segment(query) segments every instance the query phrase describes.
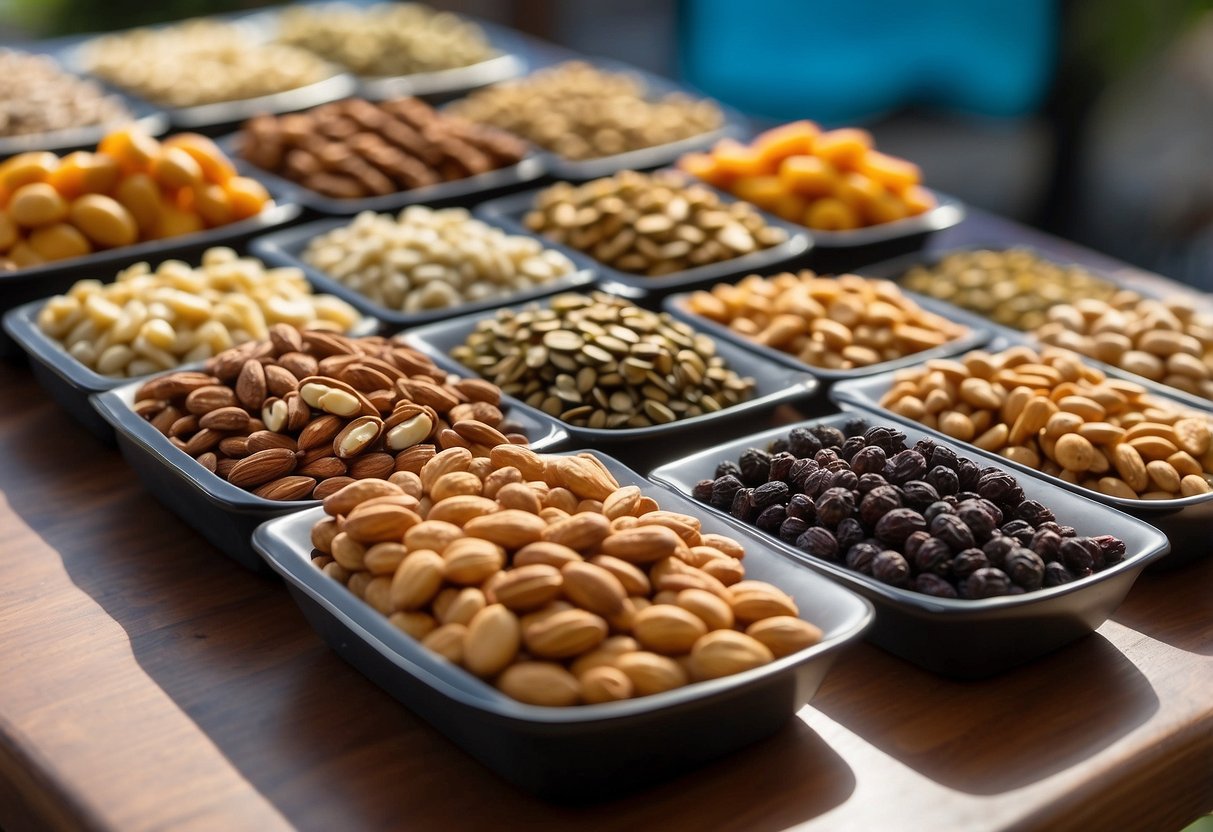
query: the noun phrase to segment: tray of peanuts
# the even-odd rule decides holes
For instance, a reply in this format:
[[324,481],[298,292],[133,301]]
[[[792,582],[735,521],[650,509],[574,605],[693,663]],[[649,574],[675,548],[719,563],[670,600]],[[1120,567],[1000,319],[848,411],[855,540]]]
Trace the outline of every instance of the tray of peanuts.
[[953,359],[935,359],[917,367],[837,384],[830,392],[834,402],[877,412],[972,445],[984,453],[1001,457],[1015,467],[1146,520],[1168,535],[1173,551],[1162,563],[1172,566],[1209,553],[1209,529],[1213,514],[1213,412],[1192,408],[1162,392],[1160,387],[1116,371],[1103,371],[1072,351],[1045,346],[1039,352],[1025,345],[995,340],[987,350],[975,350]]
[[94,151],[77,151],[61,157],[49,152],[26,152],[0,163],[0,310],[65,290],[86,269],[119,268],[144,259],[236,241],[265,228],[286,223],[300,214],[296,205],[275,205],[259,182],[237,175],[231,161],[208,138],[195,134],[178,134],[159,141],[135,129],[122,129],[105,136]]
[[708,183],[787,220],[810,228],[816,245],[825,248],[867,245],[933,232],[958,224],[965,214],[960,202],[922,187],[920,169],[911,162],[877,151],[870,133],[853,127],[824,131],[811,121],[797,121],[761,133],[749,145],[725,137],[708,152],[685,154],[677,166]]
[[616,461],[592,451],[555,456],[500,444],[484,459],[457,447],[441,451],[417,470],[355,483],[327,497],[322,507],[265,523],[254,535],[254,545],[283,577],[313,626],[343,657],[505,779],[558,800],[602,797],[655,782],[777,731],[816,690],[838,650],[861,635],[873,617],[869,603],[775,553],[756,537],[699,511],[690,500],[648,482]]

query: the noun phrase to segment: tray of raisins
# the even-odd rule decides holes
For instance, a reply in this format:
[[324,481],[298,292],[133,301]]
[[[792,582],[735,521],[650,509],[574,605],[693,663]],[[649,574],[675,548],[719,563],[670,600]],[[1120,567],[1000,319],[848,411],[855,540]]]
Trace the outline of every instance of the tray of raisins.
[[881,424],[844,412],[725,443],[656,469],[649,478],[692,498],[739,526],[756,527],[777,543],[777,550],[861,593],[875,604],[878,616],[867,638],[886,650],[939,675],[976,679],[1004,672],[1087,635],[1101,625],[1119,605],[1145,566],[1170,551],[1167,536],[1140,520],[1032,477],[1018,477],[993,461],[968,456],[959,446],[908,427]]

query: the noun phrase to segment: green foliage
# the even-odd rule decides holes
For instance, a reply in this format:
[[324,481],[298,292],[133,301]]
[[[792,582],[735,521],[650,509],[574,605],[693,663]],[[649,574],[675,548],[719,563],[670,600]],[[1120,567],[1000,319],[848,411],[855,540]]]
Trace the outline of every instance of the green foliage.
[[14,22],[28,29],[33,36],[52,37],[77,33],[113,30],[191,17],[245,10],[267,5],[256,0],[158,0],[152,3],[144,0],[17,0],[9,0],[7,7],[11,9]]
[[1072,7],[1070,47],[1077,58],[1093,68],[1105,79],[1119,77],[1161,52],[1201,16],[1213,9],[1213,0],[1078,0]]

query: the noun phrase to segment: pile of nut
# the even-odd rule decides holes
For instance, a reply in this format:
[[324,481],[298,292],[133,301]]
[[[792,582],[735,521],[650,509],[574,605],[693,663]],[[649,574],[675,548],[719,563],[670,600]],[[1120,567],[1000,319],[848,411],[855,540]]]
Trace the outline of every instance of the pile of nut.
[[387,2],[361,7],[344,3],[323,4],[286,7],[277,18],[277,41],[305,49],[364,76],[392,76],[459,68],[487,60],[496,55],[479,26],[452,13],[439,11],[420,3]]
[[627,171],[580,185],[560,182],[540,192],[524,221],[528,228],[585,253],[604,264],[624,272],[655,277],[734,258],[783,243],[788,238],[784,229],[768,225],[756,208],[744,202],[725,203],[709,188],[688,183],[684,176],[669,170],[650,173]]
[[900,220],[923,213],[936,205],[935,197],[921,185],[921,172],[916,164],[875,150],[871,134],[855,127],[823,131],[814,122],[798,121],[762,132],[748,145],[726,138],[718,142],[708,153],[689,153],[679,160],[679,168],[787,220],[825,231],[843,231]]
[[600,293],[589,295],[570,293],[555,296],[545,306],[531,305],[522,311],[500,310],[495,316],[480,320],[465,342],[449,351],[452,358],[499,385],[505,393],[573,425],[607,429],[648,427],[717,411],[750,398],[755,390],[755,380],[738,376],[716,353],[712,339],[664,313],[650,312],[618,297]]
[[271,203],[268,193],[257,181],[236,175],[231,162],[209,138],[190,133],[177,134],[161,142],[134,129],[121,129],[108,134],[98,145],[97,152],[77,151],[61,158],[50,152],[26,152],[0,163],[0,272],[30,267],[148,240],[173,237],[225,225],[255,216]]
[[452,111],[478,122],[491,124],[524,137],[539,146],[571,160],[594,159],[678,141],[718,129],[724,121],[720,108],[710,100],[693,98],[681,93],[672,93],[650,101],[642,83],[633,75],[602,71],[582,62],[574,61],[539,70],[522,79],[501,83],[475,92],[452,105]]
[[161,106],[187,107],[259,97],[310,85],[335,75],[334,66],[305,50],[281,44],[258,43],[240,26],[215,20],[197,19],[161,28],[140,28],[99,37],[84,46],[83,60],[90,73]]
[[1047,322],[1033,332],[1034,336],[1044,343],[1066,348],[1097,359],[1130,372],[1204,398],[1213,399],[1213,313],[1197,311],[1190,299],[1176,298],[1164,301],[1143,298],[1122,291],[1110,301],[1086,299],[1052,307],[1047,313]]
[[890,281],[844,275],[830,279],[806,270],[798,274],[784,273],[769,277],[750,275],[736,284],[719,283],[709,291],[696,291],[688,298],[688,310],[727,327],[757,343],[792,355],[811,366],[842,370],[865,367],[937,347],[968,334],[968,329],[923,309]]
[[239,344],[268,337],[271,326],[279,323],[346,333],[361,319],[355,309],[332,295],[314,295],[299,269],[287,268],[266,269],[259,259],[238,257],[230,248],[213,248],[206,251],[198,268],[176,260],[162,262],[153,273],[147,263],[139,263],[120,272],[115,282],[104,284],[94,278],[77,281],[66,294],[50,298],[38,313],[37,324],[43,333],[60,342],[75,359],[103,376],[136,377],[171,369],[181,364],[205,360]]
[[1046,312],[1054,305],[1088,299],[1106,300],[1117,304],[1118,288],[1077,265],[1064,266],[1042,258],[1026,249],[1009,249],[1001,251],[980,250],[956,252],[945,257],[933,266],[919,265],[909,270],[899,281],[908,289],[949,302],[987,317],[1000,324],[1022,330],[1032,330],[1046,323]]
[[1068,350],[1048,346],[1038,353],[1024,345],[997,352],[973,351],[956,360],[931,360],[922,366],[896,372],[892,386],[880,399],[881,407],[1034,469],[1107,495],[1131,499],[1168,500],[1213,491],[1213,415],[1190,410],[1169,399],[1151,395],[1139,384],[1107,376]]
[[113,124],[129,120],[132,115],[120,97],[106,93],[97,83],[63,71],[50,57],[0,49],[0,136],[21,136],[98,125]]
[[247,121],[239,135],[240,154],[252,164],[298,183],[315,192],[342,200],[384,195],[465,178],[518,163],[528,153],[526,144],[508,133],[437,112],[419,99],[406,98],[374,103],[361,99],[349,99],[321,106],[305,112],[279,116],[262,115]]
[[211,358],[202,372],[180,371],[150,380],[137,391],[133,409],[200,464],[232,484],[269,500],[323,499],[358,479],[388,477],[399,471],[418,471],[441,450],[458,448],[470,458],[485,457],[496,444],[527,444],[528,438],[502,415],[499,388],[482,380],[451,377],[417,352],[379,337],[353,338],[278,324],[271,327],[268,340],[246,343]]
[[551,706],[604,703],[660,693],[698,681],[742,673],[820,642],[822,630],[798,617],[796,601],[772,584],[744,579],[743,548],[735,539],[702,531],[699,519],[663,509],[635,485],[622,487],[595,455],[543,456],[521,447],[498,445],[483,459],[461,448],[446,449],[421,466],[395,473],[388,481],[362,480],[324,499],[324,510],[331,516],[313,526],[314,563],[439,656],[496,685],[505,694],[528,704]]
[[1084,537],[1058,522],[1050,509],[1028,498],[1014,477],[994,467],[984,467],[928,439],[908,449],[904,432],[858,421],[841,430],[830,426],[798,427],[767,449],[749,448],[736,462],[725,461],[715,470],[715,479],[697,482],[692,496],[818,558],[841,564],[884,583],[939,597],[973,599],[1019,594],[1075,581],[1124,559],[1126,544],[1112,536]]
[[385,308],[407,312],[452,308],[465,303],[501,298],[544,285],[576,271],[576,267],[563,253],[547,248],[530,236],[512,235],[473,218],[465,208],[435,210],[421,206],[409,206],[396,217],[364,211],[351,222],[312,239],[301,256],[305,262]]

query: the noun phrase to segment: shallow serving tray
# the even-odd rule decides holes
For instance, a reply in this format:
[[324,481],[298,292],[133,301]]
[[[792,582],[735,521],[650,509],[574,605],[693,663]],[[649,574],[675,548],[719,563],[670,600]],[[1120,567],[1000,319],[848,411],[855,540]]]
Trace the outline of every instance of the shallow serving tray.
[[794,597],[804,617],[824,630],[823,642],[755,670],[654,695],[620,702],[564,708],[523,705],[428,650],[311,563],[310,527],[325,514],[319,508],[267,522],[254,533],[254,546],[281,575],[314,628],[344,659],[475,757],[509,781],[553,799],[566,801],[609,797],[668,777],[772,734],[811,698],[840,650],[859,637],[872,620],[871,604],[776,553],[768,543],[748,531],[737,531],[689,501],[653,485],[615,460],[597,453],[622,485],[635,484],[665,508],[702,517],[703,531],[728,534],[746,545],[746,577],[773,582]]
[[[352,220],[348,219],[326,219],[286,229],[256,238],[251,245],[252,252],[265,261],[276,265],[297,267],[302,270],[311,284],[318,290],[341,297],[363,313],[378,318],[393,332],[409,327],[466,314],[497,308],[505,304],[524,302],[560,292],[586,288],[596,280],[593,270],[582,268],[543,285],[505,296],[470,302],[447,308],[408,312],[383,306],[305,261],[303,255],[312,240],[335,229],[349,225]],[[490,225],[501,227],[489,220],[480,220]]]
[[[698,430],[710,433],[716,426],[739,419],[752,418],[774,409],[777,405],[814,396],[821,386],[811,375],[773,364],[730,342],[715,339],[718,353],[740,376],[755,378],[756,396],[744,402],[709,414],[648,427],[620,429],[590,428],[559,422],[574,441],[596,447],[639,441],[668,439],[690,434]],[[476,375],[473,371],[450,357],[450,349],[463,343],[479,321],[493,316],[491,312],[478,315],[467,315],[416,328],[404,335],[404,341],[427,355],[437,364],[462,375]],[[502,396],[515,408],[535,414],[543,413],[510,396]],[[516,304],[505,308],[518,311],[534,304]]]
[[[230,483],[206,469],[133,411],[134,395],[145,380],[137,380],[92,396],[92,404],[115,433],[120,452],[150,493],[225,554],[249,569],[265,572],[266,566],[251,546],[251,535],[255,527],[267,519],[318,505],[317,500],[275,501],[259,497]],[[568,436],[554,420],[511,408],[506,411],[508,418],[521,424],[531,441],[531,447],[542,450],[559,446]],[[197,369],[199,365],[189,365],[179,369]]]
[[[1015,475],[1028,498],[1038,500],[1057,514],[1058,522],[1071,525],[1084,535],[1114,534],[1127,544],[1124,561],[1073,583],[1019,595],[972,600],[938,598],[889,585],[839,564],[815,557],[705,503],[695,502],[701,511],[712,512],[734,528],[747,529],[787,555],[865,596],[877,606],[876,623],[867,638],[886,650],[940,675],[964,678],[991,676],[1043,655],[1095,630],[1113,613],[1146,565],[1168,553],[1168,538],[1144,522],[1024,474],[1002,458],[985,459],[968,446],[898,423],[911,445],[925,436],[983,464],[1001,468]],[[747,447],[764,447],[789,433],[790,425],[719,445],[654,470],[651,478],[686,496],[698,481],[713,478],[717,463],[736,459]],[[801,423],[841,428],[860,417],[872,425],[887,421],[869,414],[841,413]]]

